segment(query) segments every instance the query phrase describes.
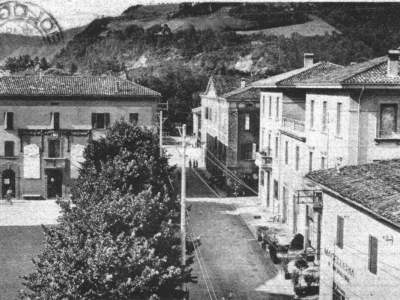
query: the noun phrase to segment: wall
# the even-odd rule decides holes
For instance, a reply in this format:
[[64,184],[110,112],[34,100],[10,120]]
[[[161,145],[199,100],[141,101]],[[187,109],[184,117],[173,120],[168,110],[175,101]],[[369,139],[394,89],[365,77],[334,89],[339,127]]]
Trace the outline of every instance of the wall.
[[[366,214],[331,196],[324,194],[323,199],[324,206],[323,211],[321,248],[320,287],[320,299],[325,300],[332,299],[332,285],[334,280],[346,294],[346,299],[360,299],[369,300],[382,299],[391,300],[400,299],[400,287],[399,283],[400,273],[400,235],[398,230],[394,230]],[[371,273],[368,269],[368,247],[369,235],[375,236],[378,240],[378,269],[377,274]],[[343,249],[335,246],[337,219],[337,215],[344,216],[344,234]],[[350,267],[353,271],[346,271],[343,267],[337,266],[341,273],[348,277],[348,281],[341,275],[337,272],[333,271],[331,255],[327,255],[325,248],[337,256],[340,261]],[[385,236],[393,238],[393,242],[385,240]]]
[[400,148],[399,144],[400,140],[400,136],[396,139],[388,140],[382,141],[384,140],[375,139],[378,137],[378,133],[380,113],[380,105],[386,103],[394,103],[398,104],[397,121],[397,129],[400,133],[400,100],[398,91],[384,91],[377,90],[373,91],[366,91],[362,97],[361,106],[360,125],[361,123],[360,147],[359,163],[366,163],[375,160],[383,159],[400,158]]

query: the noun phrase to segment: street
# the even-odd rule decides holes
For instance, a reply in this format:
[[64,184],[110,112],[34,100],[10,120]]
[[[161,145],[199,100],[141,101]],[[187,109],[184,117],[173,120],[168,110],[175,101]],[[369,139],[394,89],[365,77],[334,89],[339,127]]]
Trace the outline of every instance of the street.
[[277,277],[277,270],[271,261],[267,253],[263,251],[240,217],[232,212],[236,209],[231,205],[219,200],[210,190],[193,172],[189,169],[187,186],[188,198],[188,206],[191,206],[189,217],[189,223],[188,230],[193,238],[200,237],[201,243],[197,253],[193,273],[198,279],[198,284],[189,284],[190,299],[264,299],[292,299],[288,296],[270,294],[263,288],[266,282]]

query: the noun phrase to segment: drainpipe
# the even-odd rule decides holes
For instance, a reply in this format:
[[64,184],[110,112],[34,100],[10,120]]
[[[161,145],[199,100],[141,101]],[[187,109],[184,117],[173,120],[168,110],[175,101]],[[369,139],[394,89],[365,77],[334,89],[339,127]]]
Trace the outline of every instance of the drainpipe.
[[360,122],[361,104],[361,100],[364,93],[365,87],[365,85],[364,84],[360,92],[358,99],[358,121],[357,119],[358,124],[358,128],[357,145],[357,164],[361,163],[360,162],[360,142],[361,126]]

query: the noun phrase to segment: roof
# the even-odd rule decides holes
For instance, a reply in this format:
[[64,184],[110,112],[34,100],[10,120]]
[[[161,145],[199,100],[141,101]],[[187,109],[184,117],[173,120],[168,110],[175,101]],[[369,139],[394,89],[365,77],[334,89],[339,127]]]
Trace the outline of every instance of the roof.
[[[304,85],[311,85],[315,86],[322,85],[335,85],[358,84],[385,84],[386,81],[390,83],[390,78],[386,76],[386,68],[382,65],[386,66],[387,58],[386,56],[382,57],[379,57],[365,62],[354,64],[341,68],[339,68],[319,77],[315,76],[298,83]],[[398,78],[397,80],[399,83],[400,81]]]
[[34,75],[30,76],[6,76],[0,77],[0,96],[135,96],[146,96],[159,97],[160,93],[143,86],[127,80],[110,76],[106,77],[98,76],[67,76]]
[[327,75],[334,71],[343,69],[344,67],[340,65],[334,64],[330,62],[320,62],[318,63],[313,65],[313,66],[287,78],[279,81],[277,84],[279,86],[294,86],[306,80],[310,79],[319,78],[322,76]]
[[231,76],[219,75],[213,75],[212,77],[211,75],[207,89],[207,91],[211,83],[213,84],[217,95],[220,96],[224,95],[224,94],[229,92],[240,87],[241,83],[241,79],[236,77]]
[[292,76],[300,73],[304,71],[309,69],[311,67],[302,67],[304,68],[300,68],[276,75],[263,79],[256,81],[251,83],[250,86],[262,88],[269,87],[276,87],[276,84],[280,81],[288,78]]
[[342,167],[339,172],[335,169],[330,169],[315,171],[305,175],[310,179],[319,184],[333,191],[346,199],[371,211],[376,215],[395,224],[400,230],[400,159],[379,161],[372,163],[360,165]]

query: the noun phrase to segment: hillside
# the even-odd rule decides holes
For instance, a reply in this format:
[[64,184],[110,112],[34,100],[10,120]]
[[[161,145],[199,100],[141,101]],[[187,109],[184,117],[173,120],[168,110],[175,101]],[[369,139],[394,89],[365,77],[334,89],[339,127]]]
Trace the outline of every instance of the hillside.
[[37,56],[40,57],[44,57],[49,60],[53,60],[57,52],[67,45],[73,38],[77,33],[83,30],[83,28],[74,28],[64,32],[64,40],[56,44],[50,45],[44,42],[41,37],[37,36],[26,36],[10,34],[0,34],[0,65],[2,65],[7,57],[16,57],[27,54],[33,57]]

